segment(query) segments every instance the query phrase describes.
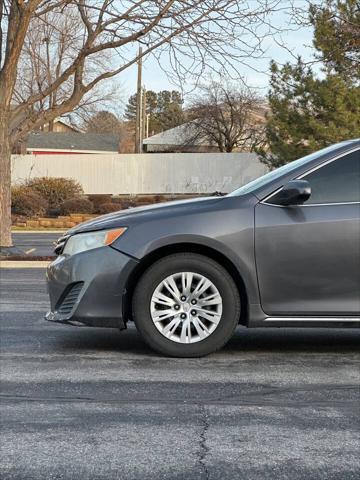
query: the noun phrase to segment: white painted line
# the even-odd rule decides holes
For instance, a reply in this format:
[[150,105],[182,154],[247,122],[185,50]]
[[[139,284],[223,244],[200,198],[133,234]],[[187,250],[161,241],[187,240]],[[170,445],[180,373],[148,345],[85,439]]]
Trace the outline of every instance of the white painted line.
[[49,265],[50,261],[14,261],[2,260],[4,261],[0,261],[0,268],[7,268],[11,269],[20,268],[45,268]]
[[25,254],[27,254],[27,255],[35,251],[36,249],[37,248],[32,248],[30,249],[26,251],[25,250]]

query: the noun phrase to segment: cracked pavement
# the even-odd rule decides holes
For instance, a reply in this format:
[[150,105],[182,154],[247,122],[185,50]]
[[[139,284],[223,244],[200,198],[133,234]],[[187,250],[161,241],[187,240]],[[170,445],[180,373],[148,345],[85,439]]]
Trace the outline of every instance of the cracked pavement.
[[1,391],[0,477],[4,480],[82,479],[95,480],[201,479],[208,480],[243,479],[309,480],[324,479],[352,480],[359,477],[360,331],[353,329],[270,329],[248,330],[240,328],[223,351],[202,359],[174,359],[160,357],[146,347],[132,326],[124,332],[108,329],[79,328],[49,324],[42,319],[48,305],[43,269],[1,269],[0,273],[1,287],[0,309],[1,315]]

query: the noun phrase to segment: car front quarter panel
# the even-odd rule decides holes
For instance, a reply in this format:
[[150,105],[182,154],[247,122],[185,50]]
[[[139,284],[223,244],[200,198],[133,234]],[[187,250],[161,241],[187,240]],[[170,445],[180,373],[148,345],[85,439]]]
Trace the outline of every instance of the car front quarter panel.
[[174,245],[183,245],[186,251],[186,244],[193,244],[217,251],[227,258],[234,266],[243,280],[250,303],[258,303],[259,299],[255,267],[254,246],[254,207],[258,200],[253,195],[246,198],[234,197],[225,197],[217,209],[203,210],[186,212],[146,218],[141,222],[132,224],[124,235],[112,244],[112,247],[140,261],[157,250]]

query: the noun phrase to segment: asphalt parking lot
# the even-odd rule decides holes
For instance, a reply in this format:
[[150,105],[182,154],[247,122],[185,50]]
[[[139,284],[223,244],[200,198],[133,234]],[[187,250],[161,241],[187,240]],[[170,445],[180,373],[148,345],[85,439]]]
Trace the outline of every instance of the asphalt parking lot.
[[145,346],[133,327],[120,333],[115,330],[80,328],[48,324],[42,319],[48,305],[43,269],[1,269],[1,397],[0,478],[5,479],[147,480],[152,479],[196,480],[253,479],[300,480],[330,479],[347,480],[359,478],[360,330],[314,330],[286,329],[248,330],[240,328],[224,350],[203,359],[170,359],[156,355]]
[[26,255],[30,257],[37,256],[50,256],[54,255],[53,248],[54,248],[53,243],[62,235],[61,231],[42,232],[22,231],[16,231],[12,233],[13,237],[14,245]]

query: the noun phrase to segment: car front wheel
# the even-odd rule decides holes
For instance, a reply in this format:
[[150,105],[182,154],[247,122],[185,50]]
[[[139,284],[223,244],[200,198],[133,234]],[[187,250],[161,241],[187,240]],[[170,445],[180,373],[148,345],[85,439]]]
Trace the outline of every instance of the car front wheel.
[[199,357],[215,351],[222,347],[230,338],[239,321],[240,311],[240,299],[238,290],[232,278],[224,268],[213,260],[205,256],[193,253],[178,253],[162,258],[149,267],[140,279],[136,287],[133,298],[133,315],[136,326],[145,341],[155,350],[166,355],[180,357]]

